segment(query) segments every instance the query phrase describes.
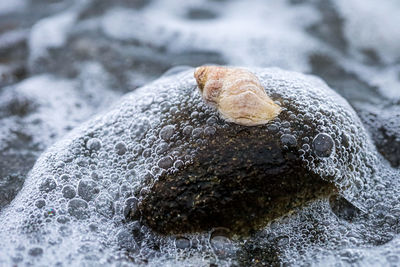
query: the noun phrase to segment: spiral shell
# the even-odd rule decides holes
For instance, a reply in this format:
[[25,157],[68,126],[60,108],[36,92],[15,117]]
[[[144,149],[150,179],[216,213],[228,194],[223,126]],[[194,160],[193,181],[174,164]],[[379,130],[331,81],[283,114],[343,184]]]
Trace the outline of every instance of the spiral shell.
[[266,94],[265,90],[256,76],[252,73],[244,69],[236,68],[213,66],[203,66],[196,68],[194,75],[203,98],[206,103],[216,107],[219,112],[224,119],[230,122],[246,126],[253,126],[265,124],[279,115],[281,108]]

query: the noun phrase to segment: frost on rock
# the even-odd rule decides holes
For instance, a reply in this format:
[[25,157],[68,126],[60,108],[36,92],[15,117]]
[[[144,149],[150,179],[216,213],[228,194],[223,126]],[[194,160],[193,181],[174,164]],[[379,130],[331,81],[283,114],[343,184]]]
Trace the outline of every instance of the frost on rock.
[[[207,263],[219,262],[223,264],[246,262],[248,252],[239,237],[232,237],[228,228],[211,234],[204,232],[179,236],[160,236],[138,221],[137,203],[152,190],[151,186],[159,177],[167,172],[172,174],[196,161],[196,145],[209,143],[213,135],[225,128],[235,127],[220,118],[215,111],[203,103],[193,78],[193,69],[172,76],[168,76],[125,96],[107,113],[96,117],[81,126],[50,148],[37,162],[26,181],[23,189],[11,205],[2,211],[0,219],[4,224],[0,231],[0,237],[4,246],[0,248],[0,264],[21,263],[44,264],[50,262],[68,262],[72,264],[91,264],[99,262],[148,262],[153,265],[169,263],[173,265],[176,259],[183,259],[179,262],[196,262],[208,254]],[[281,117],[269,124],[269,130],[283,136],[291,135],[297,142],[283,142],[282,149],[288,146],[299,151],[303,162],[310,172],[334,183],[350,199],[365,189],[366,184],[373,183],[372,174],[375,169],[375,152],[358,118],[347,103],[316,77],[274,69],[252,69],[268,93],[284,107]],[[274,237],[279,249],[290,248],[296,232],[292,229],[283,237]],[[336,220],[329,211],[320,214],[327,220]],[[257,235],[244,237],[249,243],[261,237]],[[272,224],[258,231],[271,231]],[[280,225],[290,224],[292,219],[288,219]],[[297,217],[304,212],[299,208]]]

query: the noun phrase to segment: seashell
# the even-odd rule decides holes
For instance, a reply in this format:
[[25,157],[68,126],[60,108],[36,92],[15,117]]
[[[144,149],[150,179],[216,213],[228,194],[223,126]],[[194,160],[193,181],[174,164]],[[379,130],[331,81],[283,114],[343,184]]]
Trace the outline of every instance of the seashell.
[[205,102],[217,108],[218,111],[226,121],[246,126],[253,126],[265,124],[272,120],[280,114],[281,110],[280,106],[275,103],[267,94],[257,77],[249,71],[240,68],[211,66],[203,66],[196,68],[194,75],[203,98]]

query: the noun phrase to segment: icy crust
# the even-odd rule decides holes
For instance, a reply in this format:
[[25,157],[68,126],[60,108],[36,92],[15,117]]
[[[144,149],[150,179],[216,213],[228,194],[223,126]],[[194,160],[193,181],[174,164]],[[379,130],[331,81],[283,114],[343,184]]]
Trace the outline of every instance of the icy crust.
[[[220,119],[215,111],[203,103],[197,90],[192,69],[172,76],[166,76],[153,83],[123,97],[108,113],[99,116],[84,124],[48,150],[37,162],[26,181],[23,189],[10,206],[1,211],[0,220],[4,223],[0,230],[0,264],[59,264],[72,265],[97,264],[148,263],[152,265],[181,263],[199,265],[218,263],[225,265],[239,262],[242,244],[239,239],[229,240],[223,230],[193,235],[161,237],[131,218],[135,218],[136,204],[162,172],[173,172],[192,161],[196,154],[196,150],[187,150],[189,143],[201,143],[211,139],[219,127],[231,127]],[[375,165],[375,152],[359,120],[346,101],[332,91],[320,80],[314,77],[275,69],[251,69],[260,79],[268,94],[282,106],[284,117],[274,120],[270,125],[282,133],[282,146],[293,145],[302,150],[304,163],[310,170],[335,183],[351,199],[367,185]],[[174,125],[169,124],[171,117],[182,116],[182,121]],[[193,110],[188,118],[178,111],[183,108]],[[325,138],[320,139],[319,134],[324,134]],[[297,125],[305,125],[300,130]]]

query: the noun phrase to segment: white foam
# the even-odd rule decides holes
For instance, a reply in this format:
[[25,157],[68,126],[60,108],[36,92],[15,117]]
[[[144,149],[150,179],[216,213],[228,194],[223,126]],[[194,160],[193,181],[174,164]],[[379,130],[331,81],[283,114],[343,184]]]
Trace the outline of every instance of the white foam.
[[350,1],[344,0],[334,1],[344,18],[346,40],[352,45],[352,49],[354,53],[360,53],[364,49],[374,49],[385,62],[390,63],[397,62],[400,58],[400,29],[398,25],[400,25],[400,17],[398,14],[400,7],[400,2],[396,0],[389,0],[378,2],[371,0],[356,0]]
[[250,6],[247,2],[235,1],[229,2],[224,7],[216,5],[214,9],[218,19],[212,20],[188,20],[181,14],[191,6],[197,6],[193,3],[183,3],[179,1],[154,1],[150,6],[139,12],[116,8],[107,12],[102,21],[102,30],[110,37],[120,40],[135,40],[159,47],[165,47],[169,50],[177,52],[188,50],[220,51],[231,65],[260,66],[276,66],[288,69],[308,71],[308,55],[313,51],[317,51],[321,45],[315,39],[304,33],[303,29],[316,22],[319,17],[317,12],[309,6],[302,6],[296,9],[290,9],[287,4],[281,1],[271,1],[268,6],[262,1],[254,1]]
[[[0,95],[0,101],[3,104],[21,98],[27,99],[35,108],[24,117],[12,116],[0,120],[2,125],[2,133],[0,137],[1,143],[5,145],[12,135],[12,131],[18,129],[22,130],[33,138],[32,143],[38,145],[38,148],[45,149],[49,144],[53,143],[56,137],[60,137],[70,130],[95,113],[108,107],[119,95],[119,93],[109,91],[107,85],[109,78],[104,70],[96,63],[88,63],[82,65],[83,70],[78,80],[60,79],[48,74],[31,77],[19,83],[4,90]],[[23,129],[20,128],[22,123]]]
[[63,13],[55,15],[51,17],[47,17],[41,20],[35,24],[32,28],[29,39],[29,45],[30,57],[32,61],[40,57],[47,55],[47,50],[51,48],[57,48],[62,47],[65,43],[67,39],[67,34],[71,27],[74,23],[76,19],[77,13],[75,12],[68,11]]
[[0,2],[0,15],[9,14],[7,13],[17,12],[21,9],[25,8],[26,4],[27,6],[27,1],[25,0],[13,0],[11,1],[5,0],[1,1]]

